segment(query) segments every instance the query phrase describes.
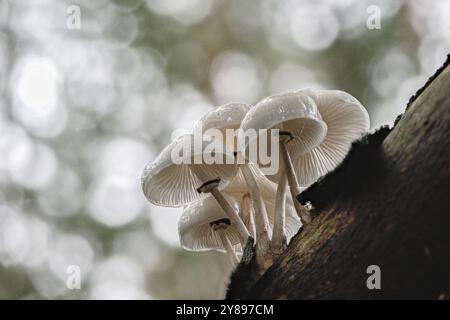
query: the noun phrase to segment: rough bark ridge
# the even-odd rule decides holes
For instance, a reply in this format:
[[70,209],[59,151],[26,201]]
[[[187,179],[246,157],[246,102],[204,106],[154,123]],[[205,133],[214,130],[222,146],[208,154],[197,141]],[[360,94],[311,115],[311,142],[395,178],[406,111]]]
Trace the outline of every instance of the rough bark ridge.
[[[288,248],[276,262],[257,280],[253,275],[255,262],[247,256],[232,276],[228,292],[228,299],[315,299],[418,298],[433,299],[450,298],[450,182],[449,152],[450,142],[450,54],[446,63],[411,99],[404,114],[398,118],[393,129],[383,128],[355,143],[345,161],[334,171],[316,183],[301,195],[299,202],[311,201],[315,207],[313,222],[301,230],[292,240]],[[366,283],[369,276],[366,272],[368,265],[378,265],[381,270],[381,290],[368,290]]]

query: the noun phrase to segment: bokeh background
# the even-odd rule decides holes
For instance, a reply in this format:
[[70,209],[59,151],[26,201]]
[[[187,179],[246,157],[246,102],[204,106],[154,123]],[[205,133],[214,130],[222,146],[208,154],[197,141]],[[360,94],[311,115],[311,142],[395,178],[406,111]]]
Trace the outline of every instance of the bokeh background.
[[[159,208],[146,202],[140,188],[140,171],[179,131],[190,129],[194,121],[213,107],[231,101],[253,103],[270,94],[310,86],[345,90],[357,97],[369,110],[373,128],[391,123],[403,110],[408,99],[442,63],[450,49],[450,0],[319,0],[313,1],[291,0],[72,0],[0,0],[0,299],[66,298],[83,299],[127,299],[222,298],[230,269],[226,256],[216,252],[191,253],[180,250],[176,222],[179,209]],[[71,264],[81,267],[81,291],[66,288],[67,269]],[[378,5],[381,13],[381,29],[369,30],[366,25],[368,5]],[[78,5],[81,11],[81,29],[67,29],[68,5]]]

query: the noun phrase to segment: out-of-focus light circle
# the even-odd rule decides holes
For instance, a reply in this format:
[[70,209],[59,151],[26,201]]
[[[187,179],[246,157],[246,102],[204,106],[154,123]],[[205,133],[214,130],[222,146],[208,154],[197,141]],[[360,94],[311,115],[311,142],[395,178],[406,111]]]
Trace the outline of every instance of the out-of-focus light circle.
[[142,267],[129,257],[122,255],[113,255],[106,260],[98,264],[92,274],[93,280],[101,282],[110,280],[114,279],[118,279],[137,285],[142,285],[145,281],[145,275]]
[[42,263],[47,259],[48,249],[50,237],[51,232],[48,225],[44,222],[36,218],[29,218],[28,223],[28,233],[31,240],[31,249],[29,253],[25,262],[25,265],[30,268],[38,265]]
[[[59,168],[57,175],[57,179],[53,179],[53,180],[46,190],[40,192],[36,195],[39,206],[47,215],[54,217],[68,217],[78,212],[83,206],[85,199],[85,192],[79,177],[75,171],[69,168]],[[78,195],[75,197],[72,195]]]
[[376,62],[372,68],[370,68],[371,80],[372,85],[375,90],[381,97],[388,98],[394,96],[398,90],[398,84],[403,82],[414,74],[415,70],[414,65],[409,56],[398,48],[394,48],[383,54],[380,60]]
[[150,208],[149,213],[149,218],[151,222],[151,228],[155,235],[160,239],[166,243],[170,245],[176,246],[180,246],[178,232],[178,217],[183,209],[179,208],[159,207],[149,203]]
[[57,33],[66,29],[65,18],[61,19],[61,14],[64,15],[67,4],[62,1],[43,0],[35,1],[30,6],[30,1],[24,1],[17,0],[8,2],[13,6],[11,7],[8,26],[12,30],[14,30],[14,36],[21,40],[23,39],[28,41],[31,38],[36,40],[40,43],[44,43],[55,36]]
[[55,177],[58,164],[58,161],[53,150],[43,144],[31,142],[26,136],[16,142],[20,143],[14,147],[8,157],[8,167],[10,176],[13,181],[25,187],[33,189],[44,189],[50,184]]
[[53,56],[55,61],[64,74],[65,80],[70,87],[69,83],[90,80],[98,80],[102,79],[103,74],[108,71],[108,63],[111,59],[110,54],[105,53],[104,45],[98,42],[94,42],[87,46],[86,46],[84,41],[65,38],[64,46],[57,46],[49,48],[49,53]]
[[117,86],[113,74],[114,56],[115,50],[108,49],[108,47],[99,42],[92,43],[88,48],[81,42],[74,42],[69,47],[63,51],[67,58],[59,61],[66,72],[66,83],[67,105],[92,113],[89,117],[95,120],[96,116],[101,117],[105,115],[122,104],[122,88]]
[[420,74],[403,80],[401,85],[399,86],[395,95],[386,99],[381,103],[374,108],[373,115],[371,118],[371,123],[372,127],[376,127],[387,124],[392,125],[397,116],[403,112],[406,104],[411,96],[422,86],[427,82],[428,75],[424,74]]
[[211,104],[207,100],[202,93],[190,86],[182,85],[173,90],[171,94],[173,98],[169,100],[169,102],[174,111],[172,114],[170,124],[176,128],[192,128],[193,124],[202,116],[213,109]]
[[[107,142],[101,147],[99,161],[95,164],[93,173],[98,175],[105,176],[115,175],[126,176],[135,181],[140,181],[142,169],[148,161],[154,157],[154,152],[148,148],[145,144],[135,139],[124,137],[118,137]],[[94,154],[98,154],[98,147],[94,146],[96,150],[91,150]]]
[[298,90],[302,88],[309,87],[319,88],[323,86],[316,80],[316,74],[307,68],[292,62],[284,62],[275,69],[271,76],[269,86],[271,95],[282,92],[293,91]]
[[6,267],[19,264],[24,262],[32,248],[30,236],[27,229],[27,222],[25,218],[13,209],[5,206],[0,206],[0,263]]
[[41,264],[35,267],[27,269],[28,276],[37,292],[39,298],[45,298],[52,299],[57,298],[62,296],[69,291],[66,285],[66,279],[62,279],[51,272],[47,264]]
[[49,249],[48,264],[52,273],[62,280],[66,280],[68,267],[74,265],[79,267],[81,272],[86,277],[88,275],[92,268],[94,260],[94,251],[91,245],[84,237],[73,234],[62,234],[53,239],[52,244]]
[[128,257],[120,255],[116,255],[109,258],[98,265],[96,267],[91,275],[92,288],[90,294],[90,299],[149,299],[148,294],[144,292],[143,284],[145,284],[145,275],[140,265]]
[[8,171],[9,167],[9,158],[18,147],[25,141],[29,143],[28,146],[31,146],[31,143],[26,134],[24,130],[20,127],[12,124],[6,121],[0,121],[0,154],[7,156],[0,157],[0,170]]
[[290,24],[290,29],[292,37],[299,46],[308,50],[322,50],[328,48],[332,44],[339,34],[339,22],[329,5],[320,2],[308,3],[308,5],[294,1],[292,6],[289,10]]
[[110,121],[103,123],[110,129],[134,134],[139,132],[144,125],[146,120],[147,102],[145,98],[140,93],[133,94],[127,98],[124,105],[120,109],[116,111],[113,117]]
[[137,36],[139,31],[138,24],[136,16],[129,12],[119,10],[116,6],[108,5],[107,7],[101,10],[99,14],[100,14],[102,23],[102,29],[103,39],[105,39],[109,45],[120,47],[125,47],[131,44],[131,43]]
[[[430,35],[426,35],[422,40],[419,47],[418,54],[422,70],[426,72],[430,75],[434,73],[436,69],[440,67],[443,63],[447,54],[450,52],[450,41],[448,37],[442,38],[435,36]],[[448,30],[450,33],[450,26]]]
[[107,281],[96,284],[94,284],[91,290],[90,294],[89,299],[96,300],[147,300],[151,299],[147,292],[130,283],[116,280]]
[[155,270],[161,266],[161,259],[162,251],[161,247],[150,233],[147,228],[145,228],[140,233],[134,230],[122,233],[115,238],[114,243],[114,252],[117,254],[125,254],[135,261],[137,261],[148,270]]
[[254,61],[248,56],[242,53],[236,52],[225,52],[215,58],[211,67],[211,80],[214,93],[219,104],[223,104],[231,101],[248,102],[254,102],[260,94],[262,85],[260,81],[260,75]]
[[67,118],[67,112],[65,106],[59,100],[59,91],[61,87],[61,81],[59,72],[55,65],[50,59],[41,57],[27,57],[20,60],[14,67],[12,79],[12,86],[14,91],[13,108],[13,113],[16,118],[25,125],[25,127],[35,135],[46,137],[52,137],[57,135],[64,129]]
[[111,227],[118,227],[126,224],[134,220],[143,210],[145,203],[140,186],[139,179],[132,179],[128,176],[118,175],[113,175],[102,179],[93,184],[88,203],[88,210],[91,217],[97,221]]
[[346,39],[353,39],[359,36],[368,30],[366,26],[366,21],[368,17],[367,10],[368,6],[374,3],[368,3],[362,0],[342,0],[330,2],[330,4],[337,17],[339,21],[341,36]]
[[115,80],[122,86],[132,88],[140,77],[142,73],[150,72],[150,76],[154,70],[152,70],[156,67],[152,64],[146,65],[144,66],[142,62],[142,56],[137,50],[130,48],[126,47],[124,48],[120,48],[115,50],[115,54],[112,58],[112,68],[111,72],[121,75]]
[[38,109],[39,112],[44,114],[53,108],[54,108],[57,100],[57,89],[58,73],[56,68],[50,60],[46,58],[39,58],[31,58],[23,62],[22,68],[17,84],[16,94],[26,108],[33,109]]
[[43,222],[35,218],[29,218],[22,213],[11,207],[4,206],[0,206],[0,263],[7,266],[23,264],[29,267],[33,267],[46,260],[49,236],[49,227]]

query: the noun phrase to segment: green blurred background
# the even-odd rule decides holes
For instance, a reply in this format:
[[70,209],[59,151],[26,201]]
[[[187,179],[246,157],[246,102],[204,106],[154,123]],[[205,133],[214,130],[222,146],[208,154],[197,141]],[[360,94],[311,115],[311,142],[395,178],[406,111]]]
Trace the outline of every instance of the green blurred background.
[[[176,222],[180,209],[158,208],[146,202],[140,187],[141,169],[175,136],[191,127],[194,121],[213,107],[232,101],[254,103],[270,94],[310,86],[345,90],[358,98],[369,111],[373,128],[391,123],[403,110],[408,99],[442,63],[450,49],[450,1],[442,0],[321,0],[313,1],[291,0],[85,0],[81,1],[39,0],[0,0],[0,299],[64,298],[85,299],[128,299],[223,298],[230,268],[225,255],[215,252],[191,253],[180,250]],[[67,267],[76,264],[81,270],[81,290],[69,290],[66,285]],[[366,22],[373,11],[368,5],[376,5],[381,15],[381,29],[368,30]],[[70,4],[80,7],[80,29],[69,29],[66,24],[72,13]]]

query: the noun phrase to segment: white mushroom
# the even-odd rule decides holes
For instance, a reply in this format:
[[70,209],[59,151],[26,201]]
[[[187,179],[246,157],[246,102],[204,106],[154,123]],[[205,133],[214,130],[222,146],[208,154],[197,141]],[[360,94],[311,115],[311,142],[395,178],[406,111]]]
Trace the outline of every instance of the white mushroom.
[[[299,204],[296,200],[296,196],[300,193],[300,186],[296,178],[292,162],[294,160],[309,152],[319,145],[326,135],[327,128],[326,124],[322,121],[321,117],[313,100],[309,97],[303,94],[294,92],[290,92],[269,97],[256,104],[247,114],[242,122],[241,126],[242,132],[252,129],[269,131],[259,133],[258,138],[261,139],[263,135],[271,135],[273,129],[278,129],[280,136],[279,146],[282,163],[279,167],[278,175],[267,176],[274,181],[278,181],[279,194],[277,195],[276,216],[275,220],[272,240],[275,248],[281,248],[285,246],[286,242],[286,237],[284,229],[285,214],[283,209],[285,196],[285,188],[286,180],[288,180],[293,202],[298,213],[301,217],[303,223],[309,222],[310,218],[306,210],[302,210]],[[259,143],[255,139],[245,144],[247,150],[252,143]],[[270,138],[265,137],[267,142]]]
[[[198,121],[194,127],[194,132],[199,132],[207,134],[213,130],[218,130],[225,145],[237,154],[238,150],[237,133],[243,119],[252,106],[242,103],[228,103],[206,114]],[[267,251],[269,246],[270,240],[269,235],[270,229],[267,212],[259,188],[258,183],[252,173],[247,163],[239,165],[238,175],[242,175],[250,192],[255,211],[254,219],[256,231],[256,236],[258,239],[258,250]]]
[[298,180],[303,186],[307,186],[313,183],[319,178],[335,168],[346,156],[351,146],[352,142],[356,140],[369,130],[370,122],[369,116],[366,110],[358,100],[351,95],[345,92],[337,90],[320,90],[305,89],[298,91],[311,97],[315,102],[324,122],[327,124],[328,130],[325,138],[319,146],[315,148],[310,152],[300,157],[294,161],[294,166]]
[[[233,224],[238,229],[242,243],[245,244],[250,235],[238,214],[220,192],[236,174],[238,168],[234,160],[234,155],[228,151],[222,142],[211,141],[202,136],[200,141],[192,133],[181,137],[167,146],[152,163],[148,164],[144,169],[141,182],[144,193],[148,200],[156,205],[178,207],[206,197],[205,193],[210,193],[217,201]],[[213,161],[208,165],[204,158],[208,155],[219,161]]]
[[[217,250],[221,251],[225,250],[233,267],[239,260],[234,248],[241,248],[237,229],[232,225],[230,220],[224,213],[222,209],[214,199],[210,197],[191,204],[185,207],[178,221],[178,230],[181,244],[184,249],[192,251]],[[239,211],[239,206],[236,200],[229,196],[224,195],[224,197],[230,204],[234,210]]]
[[[278,216],[274,214],[275,212],[277,188],[277,184],[267,179],[258,167],[252,164],[249,167],[258,184],[265,207],[268,213],[268,218],[270,227],[274,226],[274,220],[278,218]],[[283,202],[286,209],[284,228],[285,233],[288,240],[295,235],[301,226],[301,222],[296,212],[292,199],[288,198],[285,202]],[[236,199],[241,201],[247,199],[247,187],[244,179],[242,175],[236,175],[223,191],[226,194],[232,196]],[[246,214],[243,206],[241,203],[241,213]],[[256,241],[258,241],[258,236],[256,235]],[[247,225],[250,230],[251,226]],[[243,217],[244,220],[245,215]]]
[[[237,133],[243,119],[252,106],[244,103],[228,103],[218,107],[202,116],[194,125],[194,133],[199,131],[207,134],[207,131],[211,129],[216,129],[220,131],[225,139],[223,141],[229,150],[237,151]],[[227,136],[227,129],[230,132],[234,132],[234,135],[230,137],[231,139],[226,138]]]
[[[253,175],[258,182],[259,187],[263,201],[268,213],[269,224],[272,228],[276,223],[283,228],[283,233],[286,238],[285,244],[289,243],[289,239],[297,233],[302,224],[295,209],[293,200],[290,197],[281,202],[276,200],[277,190],[277,184],[266,178],[259,168],[255,165],[249,165],[250,170],[252,170]],[[237,175],[223,190],[224,194],[230,195],[237,199],[247,199],[247,190],[243,175]],[[257,257],[261,263],[267,267],[269,267],[274,257],[278,256],[284,249],[284,246],[280,246],[272,245],[270,253],[256,251]],[[244,205],[241,205],[241,213],[245,214]],[[282,217],[283,221],[275,221],[281,217]],[[246,226],[251,230],[251,224]],[[256,242],[258,243],[258,236],[256,235]],[[243,217],[245,220],[245,215]]]

